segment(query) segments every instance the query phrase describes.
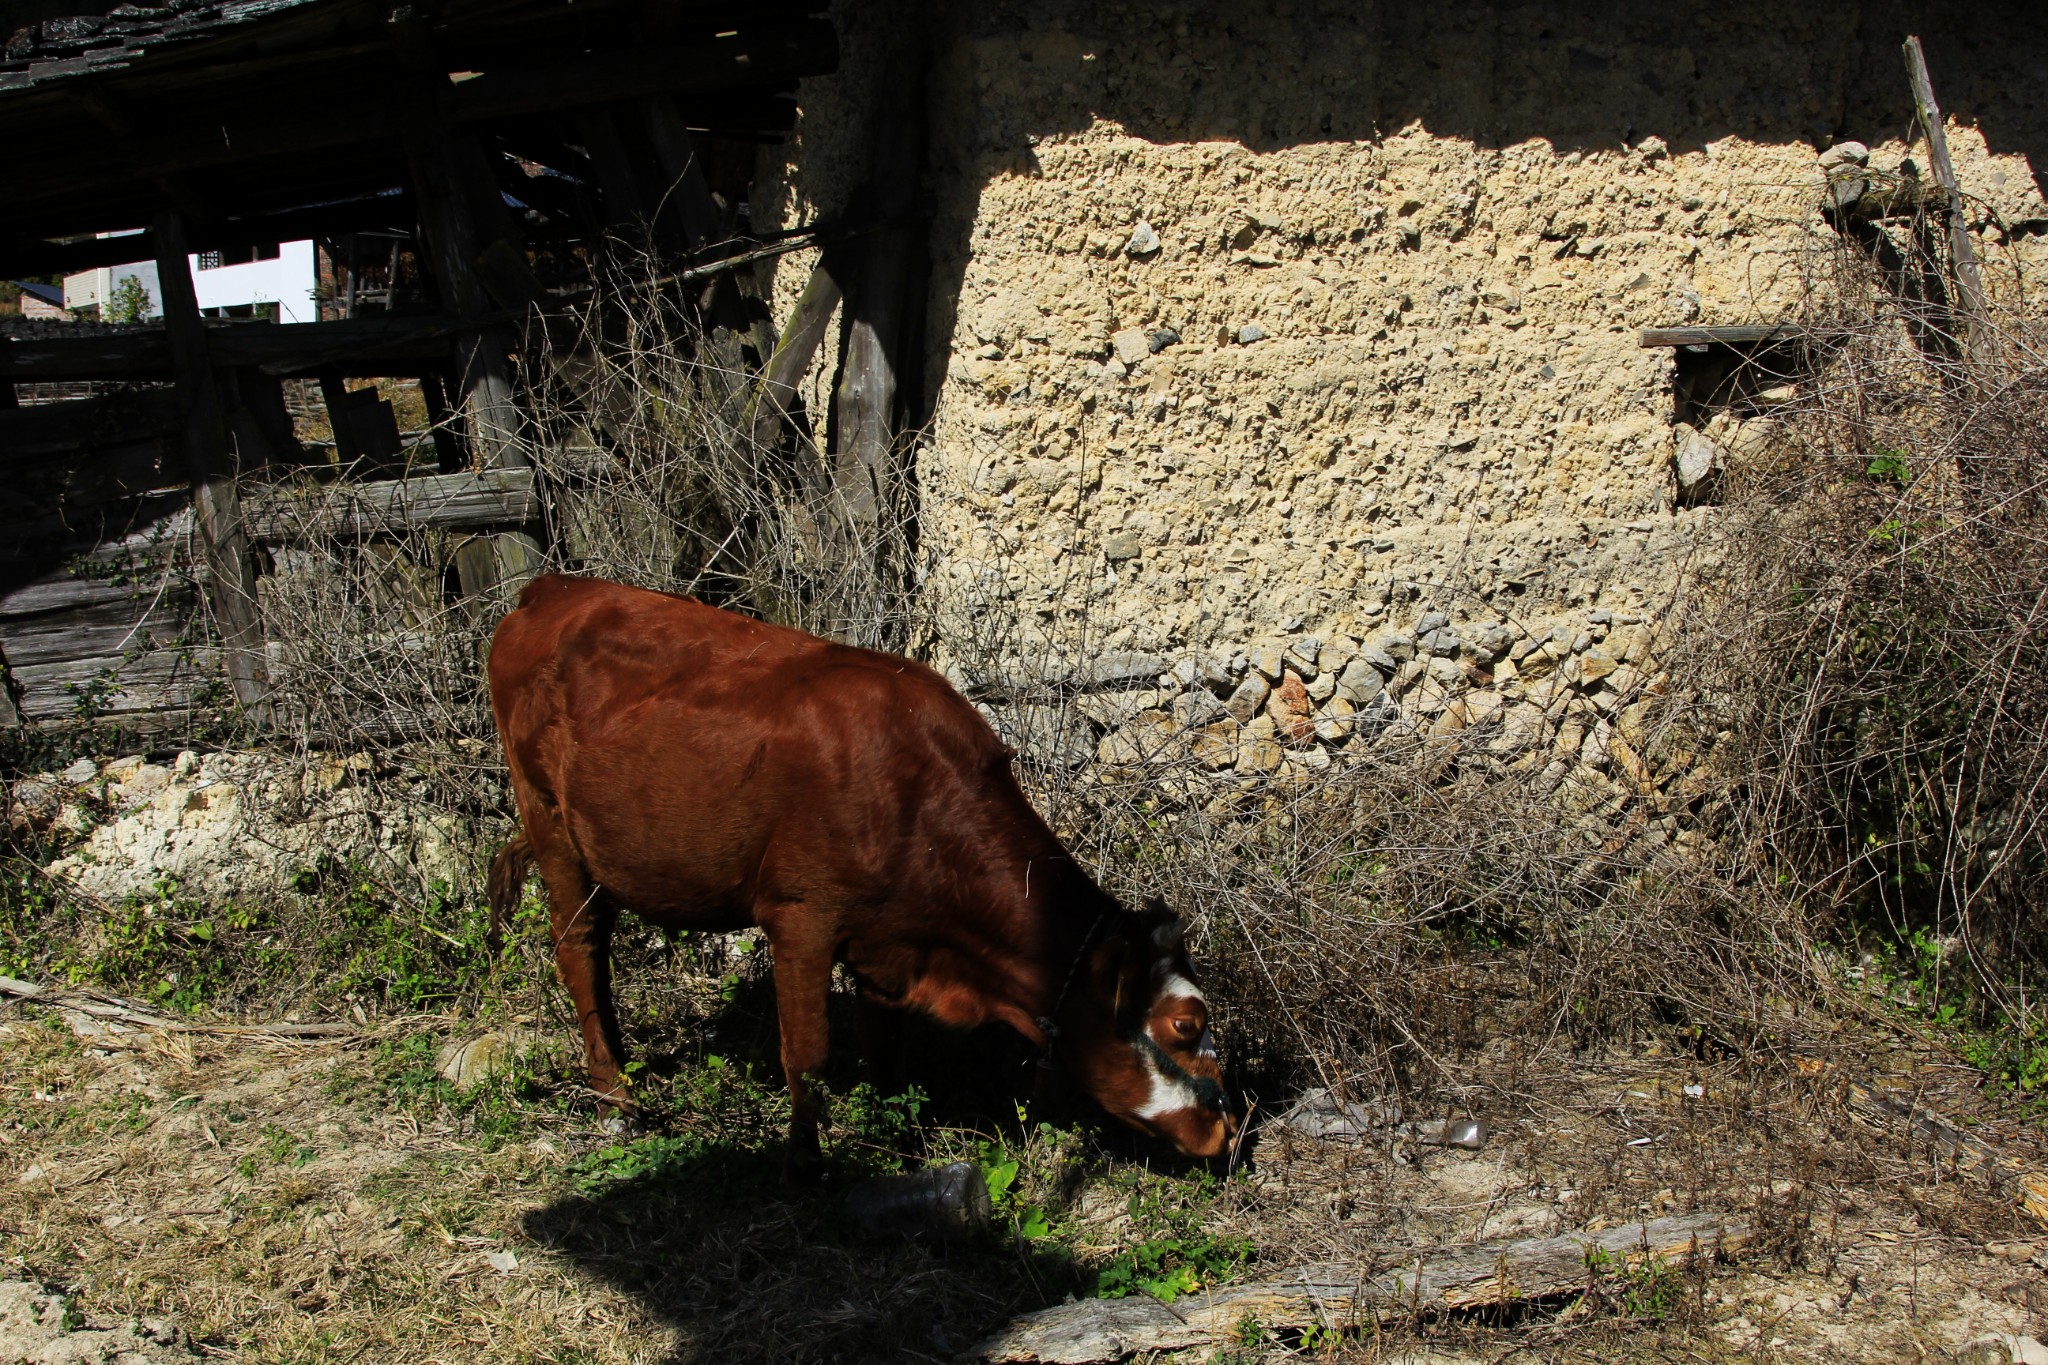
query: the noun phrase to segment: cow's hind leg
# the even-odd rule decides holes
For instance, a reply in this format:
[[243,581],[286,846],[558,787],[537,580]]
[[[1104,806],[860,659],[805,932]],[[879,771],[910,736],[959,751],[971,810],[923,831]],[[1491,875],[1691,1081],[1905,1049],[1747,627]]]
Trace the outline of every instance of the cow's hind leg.
[[590,1085],[608,1107],[631,1110],[623,1069],[626,1058],[612,995],[610,949],[617,906],[590,877],[579,856],[557,827],[544,834],[530,822],[527,835],[550,896],[550,928],[559,974],[577,1012],[584,1045]]
[[814,1079],[821,1076],[829,1058],[829,1026],[827,1012],[832,973],[834,944],[829,932],[821,932],[808,917],[800,917],[800,907],[790,907],[799,913],[759,917],[770,936],[783,1068],[793,1103],[790,1136],[784,1172],[786,1184],[803,1183],[816,1175],[820,1157],[817,1105],[812,1092]]

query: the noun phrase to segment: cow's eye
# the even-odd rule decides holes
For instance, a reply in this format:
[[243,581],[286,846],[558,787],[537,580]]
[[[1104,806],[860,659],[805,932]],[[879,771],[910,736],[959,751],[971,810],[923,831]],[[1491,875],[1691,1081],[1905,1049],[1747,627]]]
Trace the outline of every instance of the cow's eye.
[[1202,1031],[1202,1022],[1194,1018],[1183,1016],[1172,1019],[1171,1026],[1176,1036],[1182,1040],[1191,1042],[1198,1038]]

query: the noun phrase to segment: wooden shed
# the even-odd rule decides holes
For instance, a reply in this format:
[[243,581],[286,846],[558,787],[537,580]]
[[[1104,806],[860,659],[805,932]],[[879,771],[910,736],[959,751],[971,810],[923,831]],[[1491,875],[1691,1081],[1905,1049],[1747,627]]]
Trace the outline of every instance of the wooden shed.
[[[390,482],[373,500],[406,518],[474,531],[459,567],[462,592],[483,592],[535,563],[536,493],[518,446],[520,334],[589,295],[605,242],[624,238],[705,284],[694,298],[758,374],[776,344],[750,271],[729,267],[814,239],[803,232],[756,237],[744,215],[757,146],[794,125],[799,78],[834,70],[838,41],[820,0],[471,0],[395,5],[385,0],[164,0],[160,3],[33,2],[0,58],[0,141],[10,149],[10,192],[0,199],[0,277],[43,278],[140,260],[156,262],[163,320],[149,325],[0,319],[0,651],[7,670],[0,711],[17,724],[95,717],[143,732],[181,729],[232,691],[243,717],[262,722],[270,699],[257,589],[264,537],[284,534],[259,504],[244,507],[237,476],[311,460],[291,409],[311,404],[333,435],[317,459],[356,478]],[[308,239],[320,247],[321,321],[292,325],[199,316],[187,258]],[[413,381],[433,425],[432,465],[398,448],[388,405],[364,379]],[[199,570],[179,579],[156,551],[183,537]]]

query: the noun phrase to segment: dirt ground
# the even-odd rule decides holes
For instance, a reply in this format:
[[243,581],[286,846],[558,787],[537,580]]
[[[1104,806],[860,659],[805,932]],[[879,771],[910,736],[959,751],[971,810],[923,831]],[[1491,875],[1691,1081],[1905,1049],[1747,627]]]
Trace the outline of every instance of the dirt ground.
[[[1100,1268],[1137,1245],[1192,1247],[1204,1284],[1336,1259],[1381,1269],[1434,1246],[1572,1230],[1690,1209],[1749,1213],[1759,1235],[1739,1262],[1506,1312],[1405,1322],[1319,1344],[1269,1336],[1209,1356],[1234,1363],[1299,1356],[1364,1361],[2004,1361],[2011,1348],[1969,1344],[1991,1336],[2048,1338],[2048,1229],[2023,1213],[2013,1191],[1938,1135],[1852,1105],[1849,1083],[1911,1095],[2021,1167],[2044,1169],[2043,1128],[2002,1110],[1975,1073],[1906,1031],[1860,1023],[1824,1053],[1768,1065],[1658,1054],[1562,1059],[1501,1048],[1453,1065],[1431,1104],[1484,1119],[1492,1134],[1482,1151],[1315,1142],[1269,1122],[1228,1177],[1173,1166],[1115,1135],[994,1120],[946,1076],[985,1039],[927,1049],[934,1097],[914,1127],[850,1099],[836,1111],[833,1176],[818,1190],[781,1189],[776,1082],[746,1062],[763,1041],[755,1004],[713,998],[693,1032],[645,1028],[651,1120],[645,1132],[608,1133],[574,1084],[565,1022],[512,1014],[492,1026],[522,1050],[493,1078],[459,1091],[435,1073],[448,1048],[486,1031],[478,1021],[423,1016],[370,1022],[346,1037],[305,1040],[150,1030],[17,1003],[0,1008],[0,1279],[64,1294],[67,1326],[138,1327],[160,1355],[33,1355],[0,1324],[0,1359],[470,1362],[949,1360],[1012,1315],[1088,1290]],[[954,1156],[1020,1167],[1008,1214],[985,1240],[953,1248],[863,1237],[842,1207],[843,1188],[866,1173]],[[981,1079],[1022,1077],[1029,1061],[1007,1055]]]

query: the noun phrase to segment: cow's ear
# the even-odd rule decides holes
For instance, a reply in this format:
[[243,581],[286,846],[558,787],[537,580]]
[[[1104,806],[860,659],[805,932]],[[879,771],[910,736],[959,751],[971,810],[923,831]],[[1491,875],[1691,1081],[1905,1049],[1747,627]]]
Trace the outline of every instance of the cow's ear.
[[1137,957],[1137,947],[1127,933],[1119,931],[1106,935],[1091,951],[1089,958],[1090,975],[1099,993],[1111,997],[1115,995],[1121,980],[1133,970]]

